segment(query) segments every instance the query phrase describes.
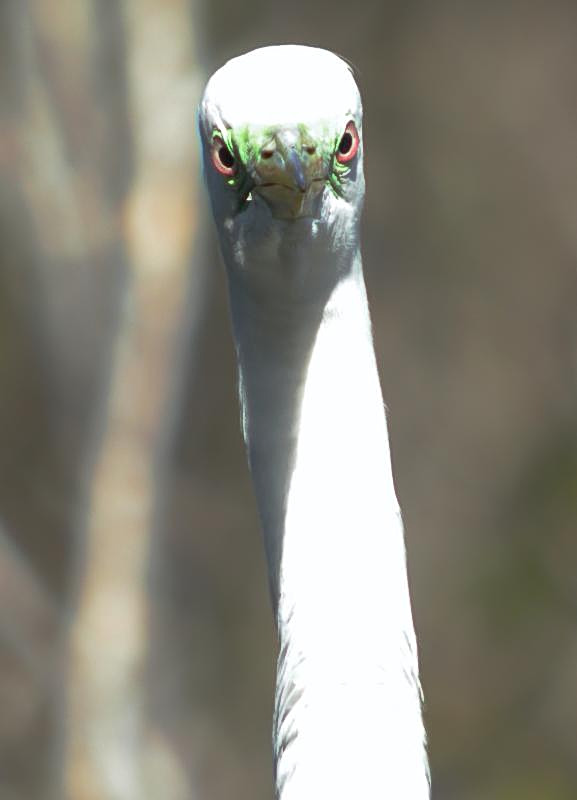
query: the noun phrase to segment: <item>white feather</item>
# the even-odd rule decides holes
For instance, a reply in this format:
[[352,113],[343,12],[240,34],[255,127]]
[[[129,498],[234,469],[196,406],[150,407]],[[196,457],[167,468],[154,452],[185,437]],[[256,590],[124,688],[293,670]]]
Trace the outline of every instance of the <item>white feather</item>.
[[[325,120],[334,121],[336,111],[352,113],[356,111],[359,96],[357,87],[348,65],[331,52],[318,48],[293,45],[260,48],[229,61],[212,76],[205,90],[203,102],[221,110],[228,125],[235,128],[245,125],[268,126],[272,123],[277,124],[312,123],[316,125]],[[258,103],[247,103],[247,94],[255,89],[261,99]]]

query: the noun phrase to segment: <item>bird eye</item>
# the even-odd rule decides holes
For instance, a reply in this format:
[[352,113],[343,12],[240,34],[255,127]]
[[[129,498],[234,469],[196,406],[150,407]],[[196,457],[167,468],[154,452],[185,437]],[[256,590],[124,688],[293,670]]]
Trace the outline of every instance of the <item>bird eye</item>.
[[347,125],[339,143],[336,153],[336,158],[339,163],[346,163],[352,160],[357,153],[360,141],[357,129],[353,121],[350,121]]
[[228,177],[233,176],[236,172],[237,165],[235,156],[231,152],[221,137],[217,136],[213,138],[211,156],[212,162],[215,168],[219,173]]

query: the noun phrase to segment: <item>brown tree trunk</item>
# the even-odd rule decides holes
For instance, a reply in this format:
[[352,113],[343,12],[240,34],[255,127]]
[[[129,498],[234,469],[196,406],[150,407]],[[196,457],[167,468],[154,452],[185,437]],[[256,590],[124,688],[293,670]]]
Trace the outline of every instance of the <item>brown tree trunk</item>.
[[194,126],[197,69],[188,1],[128,0],[123,4],[126,39],[127,90],[134,152],[134,172],[123,215],[122,234],[127,254],[128,277],[114,350],[112,375],[100,442],[94,465],[86,521],[84,562],[71,634],[65,783],[69,800],[137,800],[190,797],[174,758],[146,723],[146,662],[148,637],[147,588],[151,541],[154,534],[158,457],[162,453],[178,360],[177,343],[182,321],[196,215],[194,188],[196,165]]

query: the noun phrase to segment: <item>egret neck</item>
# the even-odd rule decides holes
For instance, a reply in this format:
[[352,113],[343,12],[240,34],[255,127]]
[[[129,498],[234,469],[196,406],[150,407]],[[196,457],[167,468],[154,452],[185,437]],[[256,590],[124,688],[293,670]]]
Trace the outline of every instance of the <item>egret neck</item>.
[[[370,797],[427,798],[428,789],[415,642],[407,583],[402,523],[393,485],[386,422],[374,354],[360,255],[357,249],[340,277],[311,303],[285,289],[265,305],[249,290],[231,281],[233,318],[238,358],[243,429],[263,529],[279,643],[274,729],[275,767],[278,796],[284,800],[322,795],[333,798]],[[280,247],[273,270],[281,274],[291,268]],[[318,272],[333,264],[327,252],[327,264],[314,264]],[[383,793],[375,794],[371,788],[379,786]]]

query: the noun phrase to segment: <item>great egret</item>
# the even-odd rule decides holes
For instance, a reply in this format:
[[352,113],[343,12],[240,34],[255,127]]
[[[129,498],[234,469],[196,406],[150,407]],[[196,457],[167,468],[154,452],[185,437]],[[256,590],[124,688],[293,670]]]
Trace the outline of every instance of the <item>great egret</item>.
[[232,319],[238,364],[242,426],[263,530],[279,644],[273,739],[276,791],[281,800],[351,799],[422,800],[430,796],[416,646],[408,588],[402,523],[392,477],[386,421],[374,354],[359,242],[359,225],[364,194],[361,97],[348,64],[330,52],[312,47],[288,45],[261,48],[229,61],[210,78],[201,101],[199,119],[206,178],[228,278]]

